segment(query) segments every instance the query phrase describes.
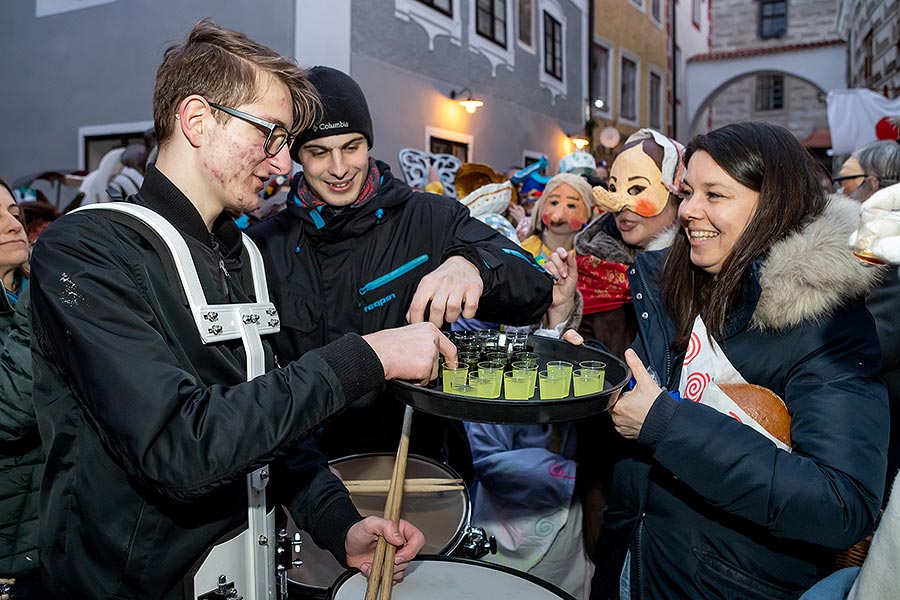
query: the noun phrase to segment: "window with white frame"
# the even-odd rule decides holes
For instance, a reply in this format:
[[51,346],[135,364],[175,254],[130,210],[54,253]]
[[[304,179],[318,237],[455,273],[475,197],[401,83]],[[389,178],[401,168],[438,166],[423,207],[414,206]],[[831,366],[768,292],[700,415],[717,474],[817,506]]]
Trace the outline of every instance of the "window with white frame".
[[692,24],[699,29],[701,22],[701,0],[692,0]]
[[650,0],[650,16],[653,21],[658,25],[662,25],[662,10],[663,0]]
[[507,41],[506,32],[507,28],[506,19],[506,0],[477,0],[476,5],[476,30],[478,34],[504,48],[507,46]]
[[551,92],[551,103],[555,103],[557,96],[565,97],[567,93],[566,64],[566,18],[558,0],[540,0],[538,5],[540,9],[538,19],[539,30],[537,38],[541,44],[539,51],[540,60],[539,85]]
[[649,75],[648,89],[649,101],[649,114],[648,122],[650,128],[661,131],[663,126],[663,78],[661,74],[654,70],[650,70]]
[[453,11],[452,0],[417,0],[417,1],[438,11],[450,17],[453,17]]
[[595,38],[591,48],[590,65],[592,77],[591,106],[593,112],[603,114],[609,114],[611,102],[611,47]]
[[427,33],[429,40],[429,50],[434,51],[434,39],[439,36],[448,36],[452,44],[462,46],[462,20],[457,0],[394,0],[394,16],[401,21],[412,22],[420,26]]
[[630,3],[636,8],[642,12],[644,11],[644,0],[629,0]]
[[543,15],[544,23],[544,72],[550,75],[556,79],[562,81],[563,77],[562,34],[562,24],[546,11]]
[[430,126],[426,126],[425,137],[425,146],[431,153],[452,154],[464,162],[474,161],[474,137],[471,135],[455,131]]
[[636,59],[622,55],[620,62],[620,92],[619,113],[622,119],[636,122],[638,118],[637,110],[638,106],[638,71],[639,65]]
[[469,0],[469,14],[473,17],[468,19],[468,45],[470,50],[486,57],[491,64],[492,75],[496,76],[497,68],[502,65],[511,70],[514,70],[516,45],[508,42],[515,36],[513,29],[515,22],[513,15],[513,2],[509,0]]
[[527,48],[533,49],[534,45],[534,0],[517,0],[517,19],[518,29],[517,38],[519,43]]

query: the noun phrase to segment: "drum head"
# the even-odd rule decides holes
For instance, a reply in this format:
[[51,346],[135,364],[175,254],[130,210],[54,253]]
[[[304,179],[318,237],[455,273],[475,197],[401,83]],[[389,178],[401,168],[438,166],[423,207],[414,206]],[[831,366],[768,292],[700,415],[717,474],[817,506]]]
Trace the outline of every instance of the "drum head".
[[[394,587],[391,595],[393,600],[409,600],[427,598],[431,600],[457,600],[461,598],[485,598],[491,600],[576,600],[572,596],[549,583],[531,575],[502,566],[466,559],[451,557],[431,557],[421,556],[413,560],[406,572],[404,581]],[[365,596],[367,579],[356,570],[349,570],[336,582],[330,596],[331,600],[358,600]]]
[[[412,523],[423,532],[426,541],[422,553],[431,554],[448,554],[458,545],[469,523],[470,515],[470,504],[467,490],[463,489],[449,492],[404,494],[401,513],[402,518]],[[318,590],[324,593],[345,570],[328,551],[319,548],[306,532],[300,532],[303,543],[300,556],[303,565],[290,569],[289,580],[302,589]],[[385,454],[363,454],[334,460],[329,463],[339,471],[344,480],[379,479],[389,480],[392,474],[395,455]],[[428,478],[459,479],[458,475],[450,468],[422,456],[408,455],[406,478]],[[355,494],[350,497],[362,516],[383,516],[387,492]],[[299,528],[289,519],[288,533],[291,537]]]

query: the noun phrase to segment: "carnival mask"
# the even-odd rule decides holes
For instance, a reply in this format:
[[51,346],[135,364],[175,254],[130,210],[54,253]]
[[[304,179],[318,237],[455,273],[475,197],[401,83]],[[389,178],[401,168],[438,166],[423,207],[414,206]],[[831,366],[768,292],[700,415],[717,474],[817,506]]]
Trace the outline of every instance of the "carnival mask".
[[551,227],[567,223],[571,230],[576,232],[581,230],[589,219],[589,211],[584,201],[576,190],[568,184],[562,183],[555,187],[545,198],[541,218],[542,223],[547,227]]
[[643,144],[637,144],[623,151],[612,164],[608,181],[609,191],[598,186],[592,190],[596,202],[603,210],[616,213],[627,209],[643,217],[650,217],[660,214],[666,207],[670,194],[679,194],[684,170],[682,159],[683,147],[679,144],[653,130],[642,129],[628,138],[626,145],[632,142],[645,139],[652,139],[664,150],[663,169],[659,168],[653,158],[646,154],[643,149]]

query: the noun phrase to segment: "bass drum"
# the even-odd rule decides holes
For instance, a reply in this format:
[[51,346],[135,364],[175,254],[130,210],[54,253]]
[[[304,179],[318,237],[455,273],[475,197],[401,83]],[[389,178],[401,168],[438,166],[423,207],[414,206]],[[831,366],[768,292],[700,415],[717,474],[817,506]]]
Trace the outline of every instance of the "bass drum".
[[[470,517],[470,503],[468,491],[464,489],[433,493],[403,494],[401,517],[413,524],[423,532],[426,541],[421,553],[438,555],[449,554],[459,545],[469,527]],[[301,532],[302,545],[300,554],[301,566],[292,568],[288,575],[290,598],[326,600],[332,584],[346,571],[329,552],[318,547],[306,532]],[[329,463],[346,480],[389,480],[392,476],[395,454],[362,454],[333,460]],[[460,479],[452,469],[426,457],[408,455],[406,478],[427,478]],[[362,516],[383,516],[387,492],[355,493],[351,498]],[[299,530],[289,518],[288,534],[291,538]]]
[[[424,598],[431,600],[458,600],[462,598],[485,598],[493,600],[575,600],[575,598],[557,587],[532,575],[502,566],[468,559],[440,556],[432,557],[420,556],[413,560],[406,572],[404,580],[393,587],[391,595],[393,600],[420,600]],[[344,573],[334,584],[328,600],[358,600],[365,597],[367,580],[359,571],[352,569]]]

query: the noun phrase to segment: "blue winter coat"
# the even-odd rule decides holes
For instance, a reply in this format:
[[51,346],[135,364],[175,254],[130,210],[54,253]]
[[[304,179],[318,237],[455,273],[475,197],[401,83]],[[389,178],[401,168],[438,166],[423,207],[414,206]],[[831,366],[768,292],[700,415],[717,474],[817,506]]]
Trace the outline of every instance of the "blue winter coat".
[[[727,321],[724,338],[717,340],[731,363],[748,382],[770,388],[784,400],[791,416],[792,453],[784,452],[750,428],[708,406],[660,395],[650,410],[637,441],[623,444],[623,458],[617,463],[598,559],[594,598],[616,594],[626,549],[630,551],[631,598],[707,598],[776,600],[794,598],[827,574],[834,550],[847,548],[871,532],[884,484],[889,413],[885,389],[879,378],[879,348],[874,323],[861,298],[878,274],[857,264],[846,249],[846,240],[854,222],[856,208],[833,200],[824,214],[799,233],[774,245],[765,260],[760,260],[745,274],[741,299]],[[670,390],[677,387],[683,358],[669,350],[675,329],[661,306],[659,276],[665,256],[665,251],[642,253],[629,273],[640,330],[634,348]]]

